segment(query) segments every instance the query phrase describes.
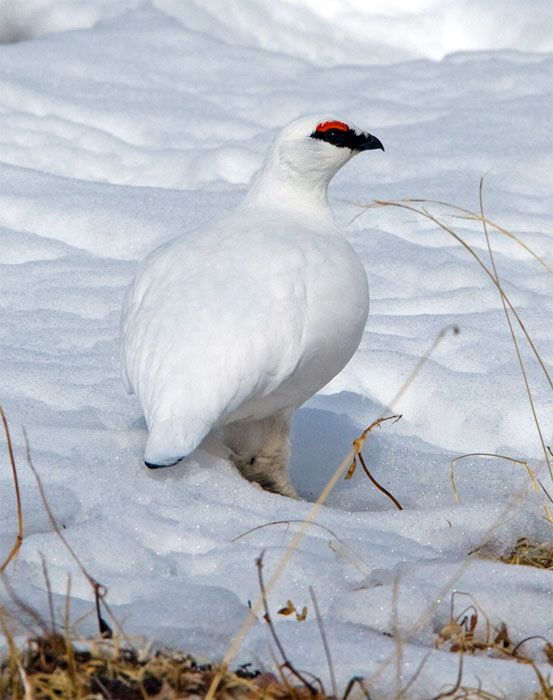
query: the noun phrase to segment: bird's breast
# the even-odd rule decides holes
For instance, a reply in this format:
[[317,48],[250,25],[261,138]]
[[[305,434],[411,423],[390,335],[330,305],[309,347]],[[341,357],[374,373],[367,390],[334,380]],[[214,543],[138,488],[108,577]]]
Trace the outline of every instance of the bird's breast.
[[[268,265],[271,271],[267,278],[267,292],[272,300],[275,317],[267,320],[267,342],[274,340],[281,349],[277,362],[279,379],[260,395],[255,394],[239,408],[232,419],[243,419],[252,416],[270,415],[281,408],[298,407],[335,377],[349,361],[359,345],[365,326],[369,305],[368,283],[364,269],[352,246],[341,236],[311,236],[306,234],[297,238],[286,254],[282,251]],[[277,341],[279,329],[283,329],[285,341]],[[280,264],[286,258],[289,264],[285,270]]]

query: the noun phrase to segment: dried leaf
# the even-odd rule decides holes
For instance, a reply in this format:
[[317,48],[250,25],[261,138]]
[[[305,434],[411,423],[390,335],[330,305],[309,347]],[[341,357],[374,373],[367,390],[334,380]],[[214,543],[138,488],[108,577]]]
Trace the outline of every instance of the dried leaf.
[[511,641],[509,638],[506,625],[505,623],[501,623],[497,634],[494,639],[494,644],[499,646],[503,648],[507,648],[511,645]]
[[289,615],[297,611],[291,600],[288,600],[286,606],[278,610],[278,614],[283,615]]
[[351,479],[353,475],[355,472],[357,464],[356,463],[356,459],[354,458],[344,478],[344,480],[346,480]]

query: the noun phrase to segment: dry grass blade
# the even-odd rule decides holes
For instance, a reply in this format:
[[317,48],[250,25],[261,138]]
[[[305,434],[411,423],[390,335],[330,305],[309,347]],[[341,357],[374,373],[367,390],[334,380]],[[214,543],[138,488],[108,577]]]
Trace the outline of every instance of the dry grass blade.
[[[505,308],[510,311],[518,323],[552,391],[553,391],[553,381],[540,355],[521,318],[503,289],[494,270],[490,270],[473,248],[458,234],[454,230],[424,208],[419,208],[406,203],[410,201],[433,203],[431,200],[420,200],[380,201],[376,200],[371,206],[392,206],[404,209],[425,217],[450,235],[464,247],[476,261],[490,279],[499,292]],[[515,341],[515,345],[528,395],[534,419],[550,477],[553,483],[553,469],[536,413],[533,400],[522,361],[512,327],[510,318],[507,314],[511,335]],[[477,220],[483,220],[484,216],[478,216]]]
[[441,693],[434,697],[430,700],[443,700],[441,699],[454,696],[461,687],[462,678],[463,674],[463,655],[461,652],[459,659],[459,666],[457,679],[455,684],[449,691]]
[[[4,608],[0,605],[0,627],[9,649],[9,656],[7,662],[0,664],[0,692],[3,693],[8,689],[15,695],[16,690],[20,676],[19,673],[19,653],[13,638],[13,636],[6,620],[7,614]],[[6,678],[6,671],[9,676]]]
[[458,241],[471,255],[488,276],[501,294],[520,326],[550,386],[553,391],[553,381],[522,321],[509,299],[505,294],[503,290],[496,280],[493,274],[470,245],[465,242],[458,234],[426,210],[417,208],[400,202],[395,202],[375,201],[375,205],[382,206],[394,206],[408,210],[427,218],[445,231]]
[[[299,519],[290,519],[288,520],[273,521],[271,522],[262,524],[252,528],[244,532],[229,541],[234,542],[258,530],[276,525],[289,525],[293,523],[303,523],[306,521]],[[341,542],[340,538],[332,530],[325,526],[312,521],[311,525],[322,529],[332,536],[336,540]]]
[[12,559],[16,557],[23,541],[23,521],[19,485],[16,466],[13,451],[8,423],[3,410],[0,405],[0,415],[3,425],[7,443],[9,457],[11,465],[16,499],[18,519],[18,534],[14,544],[4,563],[0,565],[0,573],[4,571]]
[[[486,224],[504,235],[514,241],[534,258],[549,274],[553,275],[553,269],[534,251],[514,234],[485,216],[483,212],[479,213],[464,207],[439,200],[416,198],[406,198],[399,200],[400,203],[411,204],[431,204],[444,207],[457,212],[462,212],[463,216],[458,216],[458,218],[472,221],[478,221]],[[350,220],[350,224],[356,220],[368,209],[384,205],[390,205],[395,202],[386,202],[376,201],[370,204],[361,204],[352,202],[348,200],[342,200],[349,204],[353,204],[362,210]]]
[[329,674],[331,679],[331,683],[334,697],[338,698],[337,684],[329,646],[324,627],[318,604],[313,587],[309,585],[309,590],[313,605],[322,641],[329,670]]
[[25,441],[27,461],[37,483],[42,502],[54,530],[61,541],[76,563],[82,573],[88,581],[94,593],[95,604],[100,632],[103,637],[108,637],[112,636],[112,631],[110,627],[103,618],[100,611],[100,599],[110,615],[112,619],[116,622],[105,600],[107,589],[100,583],[90,575],[73,549],[63,534],[53,514],[47,499],[42,481],[33,463],[31,455],[30,447],[26,431],[23,428],[23,433]]
[[449,325],[445,327],[437,334],[429,348],[423,356],[419,360],[407,379],[393,398],[389,405],[390,410],[394,410],[394,408],[400,399],[406,392],[421,371],[423,367],[430,358],[447,333],[451,331],[455,336],[461,332],[457,325]]
[[[406,201],[417,203],[430,203],[446,207],[458,211],[462,212],[466,215],[461,217],[467,220],[480,221],[486,226],[490,226],[514,241],[534,258],[549,274],[553,275],[553,269],[537,254],[514,234],[491,220],[485,216],[482,207],[479,214],[468,209],[460,206],[436,200],[411,199]],[[480,191],[482,191],[483,178],[481,178]]]
[[49,519],[57,535],[64,545],[78,566],[82,573],[87,579],[93,588],[100,585],[88,572],[80,560],[63,534],[53,514],[48,501],[46,495],[42,481],[33,463],[30,450],[30,447],[26,431],[23,429],[26,447],[27,461],[30,468],[36,480],[43,505],[47,513]]
[[495,258],[492,250],[486,221],[484,216],[483,193],[483,179],[481,177],[479,191],[479,201],[483,227],[485,237],[493,273],[501,299],[505,315],[519,364],[529,401],[533,417],[552,480],[553,482],[553,473],[547,450],[538,418],[526,371],[514,329],[506,302],[507,298],[501,286],[495,262]]
[[46,561],[41,551],[40,556],[44,580],[46,585],[48,601],[48,605],[50,617],[50,630],[53,634],[57,627],[54,607],[52,590],[49,577]]
[[516,459],[508,456],[492,453],[469,453],[455,458],[450,461],[450,473],[454,494],[458,503],[461,503],[455,481],[454,470],[454,465],[461,460],[473,457],[487,457],[505,460],[515,463],[524,465],[526,468],[533,486],[536,491],[540,491],[539,483],[534,474],[527,461]]
[[[329,548],[352,566],[363,576],[367,576],[370,568],[362,559],[361,555],[350,546],[345,543],[336,533],[329,528],[317,522],[312,522],[311,525],[317,527],[326,532],[334,538],[335,542],[329,541]],[[304,524],[306,520],[300,519],[287,519],[289,520],[274,521],[259,525],[244,532],[230,540],[232,543],[237,541],[242,538],[259,530],[277,525]],[[366,565],[365,570],[359,565],[359,561]]]
[[30,634],[36,633],[37,627],[43,636],[49,633],[48,626],[36,610],[31,606],[26,603],[20,598],[8,579],[4,573],[1,576],[2,583],[9,597],[14,604],[18,614],[18,621],[26,630]]
[[[396,422],[402,418],[402,414],[390,415],[392,416],[381,417],[372,422],[360,437],[353,441],[353,457],[352,462],[346,474],[345,479],[351,478],[356,468],[358,458],[365,473],[374,485],[390,499],[399,510],[403,510],[403,508],[397,499],[377,481],[368,469],[362,456],[361,452],[368,434],[376,427],[385,421],[392,420]],[[397,403],[410,387],[447,333],[450,331],[455,335],[460,332],[458,327],[454,325],[448,325],[442,329],[435,337],[427,351],[418,361],[408,377],[391,401],[388,409],[393,410]]]

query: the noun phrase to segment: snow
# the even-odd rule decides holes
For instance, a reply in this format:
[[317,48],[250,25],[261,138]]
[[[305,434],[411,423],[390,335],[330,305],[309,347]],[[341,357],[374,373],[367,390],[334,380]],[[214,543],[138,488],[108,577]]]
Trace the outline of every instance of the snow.
[[[495,627],[504,621],[514,642],[531,635],[553,636],[550,573],[469,555],[486,540],[485,554],[504,554],[521,537],[552,539],[543,509],[547,497],[532,490],[524,465],[483,457],[458,461],[454,470],[461,503],[454,501],[449,460],[468,452],[495,452],[526,461],[551,491],[551,484],[499,295],[470,254],[435,224],[413,213],[392,207],[361,209],[356,205],[410,197],[442,200],[477,211],[481,176],[487,217],[512,232],[553,267],[552,235],[551,4],[430,0],[366,2],[210,3],[207,8],[190,1],[4,0],[0,58],[0,401],[10,423],[22,491],[25,537],[17,562],[6,571],[17,593],[49,617],[40,553],[46,558],[57,610],[62,611],[70,574],[73,621],[91,609],[92,590],[53,531],[26,460],[23,425],[51,507],[65,535],[92,575],[109,589],[107,601],[127,634],[180,647],[215,661],[223,657],[259,594],[255,560],[264,549],[267,581],[313,504],[359,434],[386,409],[441,329],[456,324],[461,333],[448,332],[394,410],[404,416],[369,435],[363,453],[374,475],[406,508],[401,513],[357,470],[352,480],[339,482],[268,597],[277,632],[294,663],[329,680],[308,586],[315,588],[341,689],[353,674],[368,678],[372,697],[385,698],[407,683],[449,619],[452,589],[470,593]],[[240,200],[274,136],[288,120],[318,111],[342,114],[383,140],[386,154],[358,156],[337,175],[329,190],[334,213],[367,268],[372,306],[360,349],[343,372],[296,414],[291,478],[304,501],[274,496],[243,480],[228,462],[202,449],[173,469],[151,472],[142,463],[146,431],[136,400],[125,395],[119,373],[118,325],[123,294],[142,256],[171,237],[230,211]],[[516,242],[492,230],[491,239],[500,278],[550,373],[553,364],[551,275]],[[463,683],[521,699],[539,689],[530,666],[482,652],[464,657]],[[456,683],[459,659],[443,645],[432,652],[406,698],[427,698]],[[515,323],[545,443],[553,439],[553,403],[550,387]],[[0,477],[0,562],[8,555],[18,528],[7,450],[2,445],[4,468]],[[249,631],[232,663],[274,668],[266,626],[260,617]],[[433,208],[489,264],[481,225]],[[276,614],[287,600],[310,609],[304,623]],[[523,646],[546,674],[551,672],[538,639]],[[398,672],[394,624],[405,638]],[[232,541],[250,528],[277,521],[291,522],[268,526]],[[78,626],[83,634],[95,631],[91,616]],[[469,603],[456,595],[455,615]],[[485,619],[480,613],[477,634],[484,635]]]

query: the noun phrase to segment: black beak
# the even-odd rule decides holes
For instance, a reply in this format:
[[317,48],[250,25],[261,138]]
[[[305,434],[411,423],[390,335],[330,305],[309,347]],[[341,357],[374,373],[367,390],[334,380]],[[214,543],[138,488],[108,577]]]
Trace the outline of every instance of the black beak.
[[358,144],[356,144],[355,149],[359,151],[371,150],[380,149],[383,151],[385,151],[384,147],[380,140],[376,137],[370,134],[365,134],[362,141]]

